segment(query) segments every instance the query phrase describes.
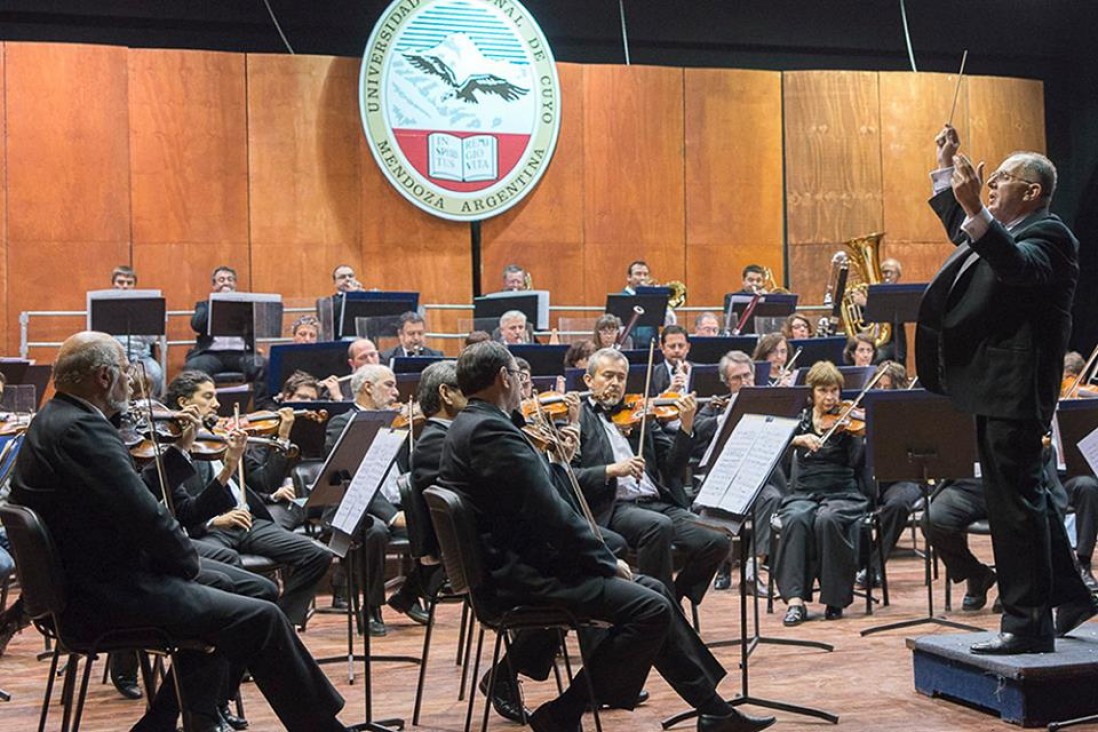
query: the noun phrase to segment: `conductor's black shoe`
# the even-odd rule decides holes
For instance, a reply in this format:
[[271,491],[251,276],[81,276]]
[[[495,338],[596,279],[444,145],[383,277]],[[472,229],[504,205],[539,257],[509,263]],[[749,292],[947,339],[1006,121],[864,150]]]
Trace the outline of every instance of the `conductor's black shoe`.
[[996,572],[984,566],[984,573],[976,577],[972,577],[967,580],[966,593],[962,602],[962,610],[970,612],[978,611],[986,605],[988,592],[994,585],[996,581]]
[[827,605],[825,609],[824,618],[826,620],[836,620],[842,618],[844,609],[838,606]]
[[[650,697],[649,691],[642,689],[638,694],[635,706],[640,706],[647,702]],[[600,703],[599,708],[602,710],[606,710],[611,709],[609,705],[604,703]]]
[[137,700],[142,698],[143,694],[141,689],[137,682],[136,676],[121,674],[116,674],[112,671],[110,675],[112,683],[121,695],[128,700]]
[[1086,600],[1062,604],[1057,609],[1055,619],[1055,629],[1056,635],[1062,638],[1098,613],[1098,599],[1091,595]]
[[410,599],[398,592],[391,596],[387,603],[393,609],[404,614],[414,622],[421,625],[427,625],[429,620],[428,612],[421,606],[418,599],[413,596]]
[[523,708],[517,680],[509,677],[497,669],[493,692],[488,694],[488,684],[491,671],[487,672],[482,677],[478,685],[479,690],[489,698],[493,708],[501,717],[521,724],[523,720],[523,712],[528,720],[532,715],[532,711]]
[[1053,637],[1029,637],[1016,635],[1012,633],[1001,633],[987,641],[974,644],[969,648],[972,653],[982,655],[1007,655],[1041,653],[1050,653],[1055,651],[1055,642]]
[[789,605],[782,621],[783,625],[787,627],[791,627],[802,624],[807,618],[807,608],[803,605]]
[[249,725],[248,721],[244,717],[233,714],[228,703],[226,702],[220,705],[218,711],[223,722],[233,729],[239,731],[247,729]]
[[733,708],[732,714],[725,716],[702,714],[698,715],[697,732],[755,732],[766,728],[774,724],[776,720],[774,716],[762,717],[756,717],[747,715]]
[[720,565],[714,580],[714,590],[726,590],[730,589],[732,585],[731,572],[731,566],[729,562],[725,562]]

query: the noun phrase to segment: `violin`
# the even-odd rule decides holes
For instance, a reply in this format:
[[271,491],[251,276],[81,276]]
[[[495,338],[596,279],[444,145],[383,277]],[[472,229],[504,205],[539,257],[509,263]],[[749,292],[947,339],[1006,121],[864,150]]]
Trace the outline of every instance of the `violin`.
[[425,425],[426,421],[426,417],[421,408],[418,402],[414,402],[411,407],[411,416],[410,418],[407,409],[401,409],[390,425],[392,429],[407,429],[411,427],[413,438],[417,438]]
[[[1087,386],[1080,384],[1081,380],[1079,376],[1065,376],[1061,382],[1060,399],[1062,400],[1082,398],[1098,398],[1098,388],[1091,386]],[[0,428],[0,434],[4,434],[2,428]]]
[[[240,416],[238,427],[252,436],[262,436],[275,434],[282,422],[282,416],[278,411],[263,410]],[[292,415],[296,418],[302,418],[319,423],[327,421],[329,415],[326,409],[316,410],[294,409]],[[214,423],[226,428],[232,424],[235,418],[225,418]]]
[[[527,419],[531,419],[540,412],[546,416],[554,419],[566,417],[568,412],[568,408],[564,393],[553,391],[544,391],[532,397],[523,400],[520,406],[523,416]],[[575,392],[580,399],[585,398],[591,395],[591,391]]]
[[[190,452],[192,458],[202,460],[221,460],[227,451],[228,435],[200,429]],[[299,456],[301,450],[296,444],[274,437],[249,435],[245,440],[248,445],[269,447],[285,454],[287,458],[293,459]]]
[[[641,394],[627,394],[623,400],[625,407],[611,416],[611,421],[621,429],[628,430],[639,424],[646,417],[664,423],[675,421],[681,417],[678,403],[685,395],[676,392],[668,391],[654,397],[647,399],[648,411],[646,416],[644,411],[645,403],[645,397]],[[727,398],[704,397],[696,399],[699,406],[712,402],[719,404],[727,405]]]
[[830,411],[820,417],[817,421],[817,429],[827,433],[832,431],[837,433],[846,432],[859,437],[864,437],[866,428],[864,408],[858,407],[853,400],[843,400]]

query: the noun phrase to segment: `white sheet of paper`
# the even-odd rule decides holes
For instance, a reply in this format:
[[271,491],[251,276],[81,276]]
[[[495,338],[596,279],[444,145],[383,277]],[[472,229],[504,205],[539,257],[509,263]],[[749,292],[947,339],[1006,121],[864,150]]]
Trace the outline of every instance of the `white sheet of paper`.
[[353,534],[373,497],[391,468],[408,435],[407,430],[383,430],[378,432],[353,477],[332,521],[333,527],[347,534]]
[[1098,429],[1095,429],[1079,441],[1077,445],[1081,453],[1093,472],[1098,473]]
[[719,456],[707,475],[695,502],[702,507],[715,508],[738,515],[748,513],[753,496],[763,484],[780,458],[792,436],[797,424],[796,419],[746,414],[733,431]]

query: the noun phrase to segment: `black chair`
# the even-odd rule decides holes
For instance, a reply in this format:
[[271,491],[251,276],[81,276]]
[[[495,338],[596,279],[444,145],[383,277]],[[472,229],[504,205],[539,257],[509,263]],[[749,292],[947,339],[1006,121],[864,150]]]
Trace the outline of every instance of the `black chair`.
[[[421,656],[421,662],[414,699],[412,724],[418,727],[429,652],[438,605],[448,603],[462,603],[462,616],[457,649],[457,664],[463,667],[460,687],[463,692],[467,681],[468,657],[463,652],[466,641],[468,607],[465,595],[454,592],[447,581],[426,588],[428,605],[428,618]],[[402,474],[398,480],[408,536],[408,551],[413,560],[422,562],[426,558],[433,557],[437,559],[437,542],[434,538],[429,511],[423,498],[414,491],[409,474]],[[458,699],[465,698],[462,692]]]
[[[63,692],[64,708],[62,730],[68,730],[71,718],[73,732],[79,729],[93,662],[99,654],[138,648],[154,654],[169,656],[174,661],[178,651],[212,652],[213,648],[204,643],[173,638],[162,629],[154,627],[124,627],[112,629],[92,639],[74,637],[62,623],[67,604],[63,570],[59,554],[46,526],[34,511],[26,507],[8,504],[0,507],[0,518],[7,530],[14,557],[25,609],[40,632],[55,643],[40,717],[39,732],[45,729],[54,682],[61,654],[68,654]],[[85,658],[85,664],[79,693],[73,710],[73,691],[80,656]],[[152,674],[147,662],[142,667],[148,698],[152,697]],[[187,709],[178,677],[173,675],[180,710]]]
[[[581,658],[586,665],[586,653],[580,629],[606,627],[589,619],[577,617],[566,609],[555,606],[526,605],[500,609],[492,601],[492,591],[483,565],[480,539],[471,509],[466,500],[453,491],[432,485],[424,493],[439,544],[445,568],[454,594],[466,596],[472,608],[474,618],[482,625],[481,640],[484,627],[495,632],[496,637],[487,688],[493,688],[502,642],[510,646],[509,633],[524,629],[555,629],[562,634],[568,630],[575,631],[580,643]],[[585,674],[597,731],[603,732],[597,702],[589,675]],[[476,693],[471,687],[464,730],[469,732]],[[477,681],[481,647],[479,642],[470,687]],[[490,704],[486,700],[482,723],[482,732],[487,729]]]

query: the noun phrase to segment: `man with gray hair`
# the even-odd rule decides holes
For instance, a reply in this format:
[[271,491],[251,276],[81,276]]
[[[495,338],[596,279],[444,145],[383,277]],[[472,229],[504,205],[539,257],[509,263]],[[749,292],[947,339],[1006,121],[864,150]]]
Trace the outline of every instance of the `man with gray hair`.
[[512,263],[507,265],[504,269],[502,275],[503,291],[521,291],[529,289],[527,282],[527,274],[523,267],[517,264]]
[[955,408],[974,415],[983,483],[1003,611],[1000,634],[970,647],[973,654],[1045,653],[1055,651],[1055,641],[1098,613],[1098,601],[1090,594],[1076,570],[1060,510],[1052,498],[1043,471],[1042,438],[1048,433],[1059,395],[1062,363],[1071,329],[1071,307],[1079,273],[1077,239],[1049,207],[1056,185],[1056,169],[1046,157],[1034,152],[1014,152],[987,177],[987,205],[983,204],[984,162],[974,165],[960,150],[960,136],[949,124],[936,137],[938,169],[931,173],[934,191],[930,203],[956,248],[924,293],[918,318],[916,354],[919,377],[927,390],[948,395]]
[[[181,639],[201,639],[216,647],[213,654],[182,652],[171,672],[185,689],[189,707],[181,711],[187,732],[221,730],[217,699],[230,663],[247,667],[286,729],[303,732],[346,729],[334,718],[344,702],[311,657],[282,612],[271,602],[234,595],[193,581],[200,571],[198,555],[178,523],[147,489],[111,420],[131,398],[130,366],[121,345],[107,334],[83,331],[63,342],[53,371],[57,393],[38,414],[28,430],[13,473],[11,503],[34,509],[48,527],[61,559],[69,604],[63,619],[77,637],[90,638],[119,627],[162,627]],[[170,677],[135,730],[146,732],[175,732],[178,709]]]
[[499,325],[500,341],[506,345],[517,344],[524,344],[531,341],[527,329],[527,316],[519,310],[512,310],[504,313],[500,318]]

